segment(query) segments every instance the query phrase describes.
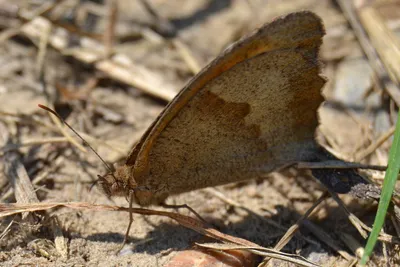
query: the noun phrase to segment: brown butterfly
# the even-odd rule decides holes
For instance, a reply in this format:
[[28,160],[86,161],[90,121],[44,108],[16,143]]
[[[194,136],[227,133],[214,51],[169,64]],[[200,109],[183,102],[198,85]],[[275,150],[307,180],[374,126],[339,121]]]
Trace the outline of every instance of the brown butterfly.
[[[233,44],[192,79],[171,102],[147,130],[139,142],[130,153],[124,165],[120,166],[114,171],[103,161],[110,171],[106,176],[99,176],[98,183],[108,196],[124,196],[129,199],[130,208],[134,200],[141,205],[160,204],[170,195],[264,176],[272,171],[289,166],[297,162],[331,160],[336,158],[318,145],[314,138],[318,120],[317,110],[323,100],[320,92],[326,80],[320,76],[320,65],[318,59],[318,51],[322,43],[324,29],[321,19],[312,12],[297,12],[279,18]],[[316,169],[311,172],[332,192],[360,194],[355,185],[367,183],[353,169]],[[133,219],[130,212],[130,220],[124,242],[126,242]],[[62,119],[57,113],[44,106],[38,105],[50,112]]]
[[298,12],[281,17],[266,25],[232,45],[206,67],[187,84],[151,125],[129,155],[124,165],[99,179],[99,184],[109,196],[131,196],[141,205],[145,205],[162,202],[168,195],[260,177],[275,170],[297,162],[313,160],[320,149],[314,139],[315,130],[318,124],[317,110],[323,100],[320,92],[326,80],[320,76],[320,65],[318,59],[318,53],[324,33],[324,29],[321,19],[311,12]]

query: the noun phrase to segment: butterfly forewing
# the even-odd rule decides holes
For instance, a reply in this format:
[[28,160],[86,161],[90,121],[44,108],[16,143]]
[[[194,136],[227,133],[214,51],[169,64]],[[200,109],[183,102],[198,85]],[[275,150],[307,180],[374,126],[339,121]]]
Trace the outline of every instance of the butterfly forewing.
[[324,32],[320,19],[314,14],[307,12],[300,12],[278,19],[230,47],[191,81],[167,107],[161,116],[153,125],[127,160],[127,165],[132,165],[134,178],[138,184],[149,189],[152,194],[137,192],[138,202],[148,202],[150,198],[161,198],[171,194],[258,177],[292,162],[309,159],[315,150],[314,132],[318,122],[316,111],[323,99],[320,93],[325,80],[319,76],[319,68],[317,56]]

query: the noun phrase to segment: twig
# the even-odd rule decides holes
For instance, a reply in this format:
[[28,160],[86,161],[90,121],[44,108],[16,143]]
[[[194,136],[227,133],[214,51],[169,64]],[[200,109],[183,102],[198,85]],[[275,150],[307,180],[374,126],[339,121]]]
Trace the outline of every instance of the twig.
[[351,262],[355,260],[356,259],[347,252],[339,247],[339,245],[334,241],[330,235],[325,232],[310,221],[308,220],[304,220],[303,225],[311,231],[314,235],[318,237],[318,239],[325,243],[327,245],[334,250],[344,258],[349,261]]
[[[57,127],[42,120],[37,119],[33,116],[29,115],[9,113],[9,112],[0,111],[0,116],[8,116],[16,119],[12,119],[12,120],[20,123],[24,123],[29,125],[38,126],[38,125],[44,127],[49,130],[56,132],[61,133],[61,129]],[[0,154],[4,150],[8,149],[13,150],[22,146],[26,146],[39,144],[43,144],[49,142],[49,143],[68,142],[67,137],[51,137],[47,139],[36,140],[32,140],[17,144],[8,145],[0,149]],[[93,144],[100,145],[104,146],[110,149],[123,155],[127,153],[120,145],[112,144],[107,141],[94,137],[88,134],[83,132],[77,131],[79,135],[80,135]]]
[[[14,190],[17,203],[32,203],[39,202],[34,189],[31,183],[30,179],[24,166],[21,162],[19,158],[19,154],[14,152],[7,152],[4,158],[5,160],[5,172]],[[3,145],[10,142],[10,138],[7,129],[4,124],[0,122],[0,141],[1,145]],[[28,217],[24,213],[23,218]],[[32,217],[29,219],[33,221]]]
[[[352,261],[355,259],[345,251],[341,249],[331,237],[321,229],[313,224],[312,222],[307,219],[311,214],[324,200],[328,198],[329,195],[326,191],[307,211],[293,226],[291,226],[285,234],[275,246],[274,248],[277,250],[283,249],[285,245],[289,242],[294,235],[299,229],[301,225],[306,227],[323,242],[336,251],[343,257],[347,260]],[[266,258],[259,266],[266,266],[270,258]]]
[[45,58],[47,51],[50,36],[52,29],[52,25],[50,24],[49,23],[48,27],[44,28],[40,37],[39,47],[36,62],[36,68],[37,66],[36,73],[38,78],[40,79],[40,77],[44,74],[44,70],[43,70],[45,62]]
[[117,20],[118,12],[118,5],[116,0],[107,0],[107,8],[108,12],[107,25],[106,31],[105,31],[103,40],[105,49],[105,58],[109,58],[111,56],[113,52],[113,48],[115,37],[115,29]]
[[172,42],[178,51],[180,55],[189,68],[190,70],[193,74],[197,74],[201,69],[200,65],[193,55],[192,53],[186,44],[185,44],[177,38],[175,38]]
[[314,210],[320,204],[326,199],[327,199],[328,195],[329,194],[325,193],[318,198],[315,202],[300,219],[297,220],[296,224],[295,224],[289,228],[285,234],[275,246],[274,248],[278,250],[281,250],[291,239],[297,231],[302,223],[306,218],[310,216],[310,215]]
[[375,81],[379,88],[384,88],[394,101],[395,101],[397,106],[400,107],[400,90],[398,86],[391,80],[389,75],[372,44],[359,21],[351,1],[345,0],[339,0],[337,1],[346,17],[351,25],[358,40],[365,54],[368,59],[369,63],[374,71],[375,77]]
[[[340,207],[344,210],[347,215],[349,220],[365,240],[368,236],[368,232],[372,232],[372,228],[369,227],[362,222],[359,218],[349,211],[343,202],[337,195],[336,193],[331,193],[332,198],[337,202]],[[395,244],[400,244],[400,239],[391,235],[384,233],[381,232],[378,239],[379,240],[383,242]]]
[[49,4],[48,2],[44,4],[35,11],[34,11],[32,15],[24,17],[24,20],[22,24],[15,28],[8,29],[0,33],[0,44],[4,42],[10,38],[20,33],[21,30],[23,26],[30,22],[37,17],[44,15],[50,12],[62,2],[66,0],[57,0]]
[[339,233],[340,240],[342,240],[344,244],[346,244],[351,251],[359,258],[361,258],[364,253],[364,249],[362,245],[351,235],[348,234],[344,232]]
[[[176,93],[173,87],[164,81],[161,76],[157,75],[146,68],[132,64],[128,58],[122,54],[116,54],[110,59],[104,59],[104,46],[100,43],[93,39],[86,38],[87,42],[81,42],[87,44],[89,47],[74,49],[68,49],[68,43],[64,35],[59,31],[55,31],[53,35],[50,36],[50,45],[65,55],[69,55],[86,64],[92,64],[96,68],[110,77],[126,84],[136,87],[144,92],[161,99],[168,101],[172,100]],[[25,27],[22,30],[23,33],[33,39],[38,38],[43,28],[51,22],[42,17],[38,17]]]
[[[45,169],[44,171],[40,173],[32,180],[32,184],[35,185],[36,185],[44,179],[52,172],[58,168],[62,163],[64,160],[64,158],[62,157],[58,157],[53,164],[51,164],[49,168]],[[12,187],[11,187],[3,194],[2,195],[0,199],[0,202],[3,202],[9,198],[13,193],[14,192]]]
[[356,161],[360,161],[365,158],[372,153],[379,147],[384,143],[394,134],[395,130],[395,126],[392,126],[388,131],[380,136],[374,143],[370,144],[367,148],[356,155],[355,160]]
[[316,162],[298,162],[295,166],[299,169],[368,169],[380,171],[386,171],[387,167],[386,166],[370,165],[358,163],[339,161],[341,160],[326,160],[328,161]]
[[398,84],[400,81],[400,44],[399,40],[395,34],[391,31],[383,20],[381,15],[373,7],[367,6],[362,8],[359,12],[360,19],[365,29],[368,33],[370,39],[381,59],[387,70],[392,80]]

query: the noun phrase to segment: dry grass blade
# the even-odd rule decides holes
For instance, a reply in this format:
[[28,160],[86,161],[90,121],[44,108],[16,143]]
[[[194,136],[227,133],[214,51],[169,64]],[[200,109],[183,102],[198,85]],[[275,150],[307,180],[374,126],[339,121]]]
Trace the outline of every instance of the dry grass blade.
[[193,74],[197,74],[201,69],[200,65],[193,55],[188,46],[178,39],[174,39],[173,42],[174,45],[178,51],[182,58],[189,68],[190,70]]
[[287,244],[297,231],[302,222],[311,214],[314,209],[328,197],[328,194],[325,192],[307,211],[296,223],[296,224],[289,228],[285,234],[281,239],[275,246],[275,249],[280,250]]
[[[36,127],[41,126],[47,130],[62,133],[60,128],[46,122],[38,119],[33,116],[21,114],[14,114],[2,111],[0,111],[0,116],[4,117],[6,121],[15,122],[27,125],[31,125]],[[21,143],[3,146],[0,150],[0,154],[9,151],[21,148],[21,147],[37,145],[49,143],[57,143],[70,142],[66,137],[50,137],[48,138],[42,138],[39,140],[34,139],[26,141]],[[79,131],[76,132],[89,142],[92,144],[98,146],[100,145],[108,148],[122,155],[124,155],[128,152],[124,149],[122,145],[118,145],[92,136],[86,133]]]
[[400,43],[398,38],[387,26],[381,15],[372,7],[364,7],[359,12],[360,19],[366,31],[367,31],[372,43],[377,51],[390,76],[393,81],[400,82]]
[[4,145],[1,149],[0,147],[0,155],[8,152],[17,150],[22,147],[41,145],[51,143],[62,143],[69,142],[68,138],[62,137],[51,137],[47,138],[43,138],[35,140],[28,140],[20,143]]
[[[392,126],[388,131],[380,136],[376,141],[371,144],[364,150],[357,154],[355,158],[356,161],[360,161],[365,158],[372,153],[379,147],[389,139],[394,134],[395,130],[395,126]],[[386,172],[386,168],[385,166],[385,170]]]
[[5,235],[6,237],[7,235],[10,231],[10,229],[12,225],[14,222],[14,220],[11,220],[11,221],[3,231],[0,235],[0,241],[4,239]]
[[261,256],[267,257],[271,257],[289,262],[290,262],[299,266],[303,266],[312,267],[320,266],[313,263],[300,256],[281,252],[275,249],[263,248],[248,246],[241,246],[233,244],[208,243],[200,244],[196,243],[197,246],[205,248],[220,250],[245,250]]
[[[244,247],[251,247],[251,251],[256,254],[260,251],[268,251],[270,250],[265,248],[247,240],[222,233],[210,227],[198,219],[176,213],[163,211],[138,208],[130,208],[115,206],[94,204],[82,202],[73,202],[69,203],[57,202],[55,203],[42,203],[20,204],[0,204],[0,218],[25,212],[30,212],[46,210],[63,207],[82,210],[122,211],[145,215],[155,215],[167,217],[174,220],[184,227],[191,229],[201,234],[223,242],[227,242]],[[272,254],[268,257],[282,257],[280,252],[276,252],[279,254]],[[302,265],[304,266],[318,266],[305,261],[301,262],[309,265]],[[286,260],[292,260],[290,257]]]

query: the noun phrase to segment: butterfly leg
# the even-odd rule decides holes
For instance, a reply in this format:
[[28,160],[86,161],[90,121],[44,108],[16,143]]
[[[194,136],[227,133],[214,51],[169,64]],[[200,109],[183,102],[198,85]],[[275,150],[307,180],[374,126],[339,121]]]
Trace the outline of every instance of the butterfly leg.
[[203,222],[207,224],[209,223],[204,219],[192,208],[188,205],[187,204],[177,205],[172,205],[164,203],[162,203],[159,205],[165,208],[169,208],[176,209],[185,208],[189,210],[192,213],[199,219]]
[[116,254],[118,254],[123,248],[126,244],[128,240],[129,236],[129,231],[130,233],[131,226],[133,222],[133,212],[132,214],[133,198],[134,198],[133,191],[130,191],[129,194],[129,222],[125,235],[123,242],[118,250]]

